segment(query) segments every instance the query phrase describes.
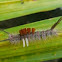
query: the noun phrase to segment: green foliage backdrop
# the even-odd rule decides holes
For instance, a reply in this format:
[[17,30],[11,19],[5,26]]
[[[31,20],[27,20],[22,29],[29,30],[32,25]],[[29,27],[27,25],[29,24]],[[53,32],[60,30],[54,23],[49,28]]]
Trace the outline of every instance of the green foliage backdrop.
[[[25,48],[22,47],[22,43],[15,46],[16,45],[12,45],[8,42],[10,41],[2,42],[0,42],[0,62],[21,62],[19,61],[24,62],[28,62],[32,61],[30,62],[43,61],[53,59],[61,58],[62,56],[62,20],[61,22],[55,29],[59,32],[61,33],[57,33],[60,35],[56,37],[52,36],[51,38],[47,38],[44,42],[44,40],[38,41],[39,40],[35,41],[32,41],[32,43],[28,43],[31,45],[29,47],[25,47]],[[17,0],[6,0],[8,1],[4,0],[0,0],[0,21],[2,21],[13,18],[26,15],[35,13],[40,12],[42,12],[55,9],[62,6],[62,0],[45,0],[29,1],[25,1],[24,4],[21,4],[21,1]],[[43,21],[35,22],[36,23],[27,24],[20,26],[15,27],[7,29],[5,30],[11,33],[18,33],[18,30],[26,27],[26,28],[30,27],[30,28],[34,27],[38,30],[45,30],[50,28],[60,17],[55,18],[49,19]],[[4,33],[0,31],[0,40],[2,40],[8,38],[8,37],[9,36]]]
[[38,12],[41,12],[55,9],[62,6],[62,0],[44,0],[30,1],[25,1],[24,4],[23,3],[22,5],[20,0],[15,1],[17,0],[6,0],[8,1],[4,0],[1,0],[0,3],[0,21],[1,21],[13,18],[26,15]]
[[[33,41],[30,43],[28,44],[31,46],[23,48],[22,45],[22,41],[21,44],[15,45],[11,45],[8,41],[4,42],[1,42],[0,45],[0,57],[1,61],[0,59],[1,62],[6,62],[4,61],[9,62],[19,62],[17,61],[26,62],[31,62],[29,61],[33,62],[32,61],[34,62],[39,61],[37,62],[42,61],[54,59],[61,58],[62,56],[62,33],[57,33],[60,35],[56,37],[54,36],[53,36],[49,38],[48,39],[48,36],[46,40],[42,40],[38,41],[40,40],[34,41]],[[45,30],[50,28],[60,17],[55,17],[57,18],[53,18],[42,21],[37,22],[24,25],[15,27],[8,29],[5,30],[11,33],[18,33],[18,30],[26,27],[30,27],[30,28],[34,27],[38,30]],[[57,32],[62,32],[62,26],[61,28],[62,24],[62,20],[61,22],[55,29],[59,31]],[[1,32],[0,31],[0,36],[1,34],[0,39],[2,39],[2,40],[8,37],[7,36],[5,33]]]

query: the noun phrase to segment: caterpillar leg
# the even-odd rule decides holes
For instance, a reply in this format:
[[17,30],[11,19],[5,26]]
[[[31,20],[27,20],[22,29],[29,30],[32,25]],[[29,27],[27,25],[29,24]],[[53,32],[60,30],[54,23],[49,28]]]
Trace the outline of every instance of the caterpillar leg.
[[26,45],[29,46],[28,38],[25,38],[26,42]]
[[25,41],[23,37],[22,39],[23,43],[23,47],[25,47]]

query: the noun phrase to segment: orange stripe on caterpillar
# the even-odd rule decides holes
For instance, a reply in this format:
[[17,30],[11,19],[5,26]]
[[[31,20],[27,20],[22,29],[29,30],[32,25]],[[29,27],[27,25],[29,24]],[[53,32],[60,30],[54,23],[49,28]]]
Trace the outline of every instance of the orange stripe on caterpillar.
[[26,35],[27,33],[27,29],[25,27],[23,30],[22,28],[23,35]]
[[27,28],[27,33],[30,34],[31,32],[31,28]]
[[20,35],[22,36],[23,35],[23,31],[21,30],[19,30]]
[[32,28],[32,34],[36,33],[35,32],[35,28]]

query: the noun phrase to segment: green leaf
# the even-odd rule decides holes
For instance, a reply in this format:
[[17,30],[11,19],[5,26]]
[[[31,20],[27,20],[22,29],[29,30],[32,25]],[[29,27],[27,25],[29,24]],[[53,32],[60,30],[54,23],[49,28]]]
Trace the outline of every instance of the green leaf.
[[9,1],[3,0],[1,0],[0,3],[0,21],[1,21],[13,18],[26,15],[35,13],[40,12],[42,12],[52,10],[62,6],[62,1],[60,0],[44,0],[30,1],[25,1],[24,4],[23,3],[22,5],[20,0],[9,0],[11,1],[7,0]]
[[[26,46],[24,49],[22,46],[22,41],[21,44],[16,45],[12,45],[8,42],[10,41],[2,42],[0,44],[0,61],[3,62],[21,62],[19,61],[24,62],[31,62],[29,61],[33,62],[32,61],[34,62],[39,61],[37,62],[42,61],[54,59],[61,58],[62,56],[62,33],[57,33],[60,35],[58,36],[53,36],[49,38],[48,39],[48,36],[46,40],[42,40],[38,41],[40,40],[34,41],[33,40],[30,44],[29,42],[29,47]],[[14,32],[18,33],[18,30],[23,28],[26,27],[30,27],[30,28],[34,27],[38,30],[45,30],[50,28],[60,17],[55,17],[57,18],[53,18],[42,21],[37,22],[24,25],[15,27],[8,29],[5,30],[11,33],[16,33]],[[55,29],[59,30],[58,31],[58,32],[62,32],[62,20],[61,22]],[[1,32],[0,33],[1,33],[5,35],[5,36],[0,36],[0,40],[2,38],[6,38],[4,37],[7,36],[5,33]]]

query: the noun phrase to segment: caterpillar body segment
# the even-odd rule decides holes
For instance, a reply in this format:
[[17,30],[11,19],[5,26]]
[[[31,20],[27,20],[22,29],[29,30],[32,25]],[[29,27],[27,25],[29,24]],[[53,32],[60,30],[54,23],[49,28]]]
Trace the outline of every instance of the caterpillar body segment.
[[42,39],[46,39],[46,31],[42,31],[41,33],[42,35],[41,34]]
[[21,38],[19,34],[15,35],[16,34],[9,34],[9,40],[11,44],[15,44],[20,43]]
[[31,39],[31,37],[32,39],[31,28],[27,28],[27,35],[28,41],[32,41]]
[[32,40],[35,40],[35,28],[32,28]]
[[50,38],[51,34],[51,30],[46,30],[46,36],[49,36]]
[[58,35],[56,30],[51,30],[51,35],[53,35],[57,36]]
[[27,34],[28,41],[32,41],[32,34]]

